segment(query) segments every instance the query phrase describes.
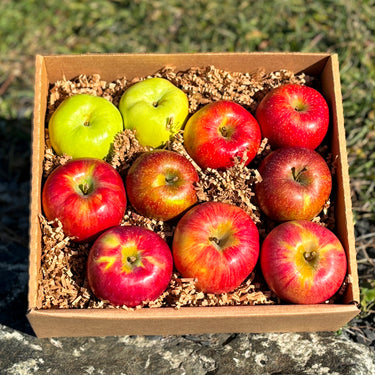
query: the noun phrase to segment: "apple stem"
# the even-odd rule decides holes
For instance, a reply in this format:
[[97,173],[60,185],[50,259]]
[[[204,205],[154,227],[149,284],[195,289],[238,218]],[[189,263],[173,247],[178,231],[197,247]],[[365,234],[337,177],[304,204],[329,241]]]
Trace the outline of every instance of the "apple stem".
[[298,182],[299,182],[301,175],[303,172],[307,171],[307,167],[306,166],[302,169],[296,174],[296,168],[294,167],[292,167],[292,171],[293,179]]
[[317,251],[308,251],[303,254],[306,261],[310,262],[315,259],[317,253],[315,252]]
[[88,195],[90,193],[91,189],[91,187],[89,183],[86,182],[81,184],[80,183],[79,188],[84,195]]
[[217,245],[220,245],[220,241],[217,237],[211,236],[213,237],[209,237],[209,241],[210,241]]
[[216,237],[209,237],[208,240],[212,242],[212,243],[216,249],[216,250],[221,251],[222,241],[220,241],[220,239]]
[[154,101],[156,102],[153,102],[153,106],[156,108],[158,105],[158,101]]
[[134,264],[137,259],[135,256],[129,256],[128,258],[127,256],[127,261],[132,264]]
[[228,136],[228,131],[227,127],[223,126],[220,128],[221,135],[225,138]]
[[165,179],[168,184],[174,183],[178,181],[178,176],[174,175],[172,176],[166,176]]

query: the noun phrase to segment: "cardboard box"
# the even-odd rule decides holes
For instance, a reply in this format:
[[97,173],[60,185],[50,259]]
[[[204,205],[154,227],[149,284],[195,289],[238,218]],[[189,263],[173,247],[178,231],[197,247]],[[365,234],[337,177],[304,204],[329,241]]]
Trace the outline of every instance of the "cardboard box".
[[[102,54],[47,56],[36,56],[35,95],[35,103],[32,154],[32,179],[30,225],[29,310],[27,316],[37,336],[41,337],[72,336],[97,336],[135,334],[150,335],[246,332],[330,331],[339,329],[358,314],[359,293],[347,158],[338,58],[336,54],[292,53],[198,53],[194,54]],[[185,70],[193,66],[203,67],[209,65],[230,71],[253,72],[258,68],[263,68],[268,72],[281,69],[288,69],[295,73],[302,72],[319,77],[322,87],[322,92],[328,102],[331,113],[331,125],[332,135],[331,150],[338,160],[335,182],[337,201],[335,208],[336,232],[347,253],[348,259],[348,271],[350,282],[343,298],[342,304],[298,305],[266,305],[231,307],[184,307],[180,309],[168,308],[145,308],[133,311],[127,311],[119,309],[60,309],[40,310],[36,308],[38,297],[38,280],[41,263],[41,233],[38,215],[41,211],[42,167],[44,152],[44,137],[45,121],[49,85],[62,78],[71,79],[81,74],[100,74],[103,80],[110,81],[125,76],[129,79],[154,73],[166,65],[173,65],[178,70]]]

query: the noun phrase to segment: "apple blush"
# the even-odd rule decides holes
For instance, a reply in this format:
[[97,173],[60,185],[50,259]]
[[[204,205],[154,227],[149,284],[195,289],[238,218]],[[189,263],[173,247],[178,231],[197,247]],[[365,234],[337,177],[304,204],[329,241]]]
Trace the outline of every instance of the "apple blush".
[[116,306],[125,305],[129,307],[134,307],[148,301],[152,301],[159,297],[166,289],[172,276],[173,264],[172,254],[166,242],[154,232],[146,228],[135,226],[116,226],[105,231],[94,243],[90,250],[87,263],[87,274],[89,286],[97,298]]

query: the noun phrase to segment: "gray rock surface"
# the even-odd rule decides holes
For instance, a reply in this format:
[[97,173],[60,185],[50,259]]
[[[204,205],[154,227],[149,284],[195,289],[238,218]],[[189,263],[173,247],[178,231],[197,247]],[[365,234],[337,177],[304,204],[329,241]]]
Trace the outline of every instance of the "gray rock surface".
[[184,374],[188,375],[219,374],[294,374],[317,375],[321,374],[344,375],[348,374],[359,375],[375,375],[375,353],[363,345],[354,343],[344,337],[334,333],[236,334],[224,334],[173,336],[131,336],[92,338],[69,338],[39,339],[34,336],[0,325],[0,374],[7,374],[121,374],[125,375],[140,374]]

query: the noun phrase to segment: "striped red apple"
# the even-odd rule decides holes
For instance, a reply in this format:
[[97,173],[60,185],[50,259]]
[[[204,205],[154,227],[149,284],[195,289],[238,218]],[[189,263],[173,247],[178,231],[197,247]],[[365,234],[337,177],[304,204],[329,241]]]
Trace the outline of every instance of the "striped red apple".
[[184,133],[184,145],[187,151],[194,161],[202,168],[225,169],[234,165],[236,159],[245,160],[247,164],[251,162],[257,154],[261,141],[261,133],[259,125],[257,121],[248,110],[239,104],[232,101],[224,100],[220,100],[206,105],[193,114],[188,120],[185,126]]
[[345,251],[340,241],[333,232],[319,224],[311,221],[301,220],[303,221],[291,221],[283,223],[274,228],[266,237],[261,247],[260,260],[261,269],[265,280],[272,291],[283,300],[289,302],[297,304],[316,304],[324,302],[334,296],[341,286],[345,278],[347,270],[347,260]]
[[172,276],[173,262],[171,252],[166,242],[154,232],[145,228],[136,226],[117,226],[107,230],[94,242],[89,254],[87,264],[87,275],[90,288],[97,297],[114,305],[125,305],[129,307],[134,307],[148,301],[152,301],[159,297],[167,287]]
[[257,228],[253,221],[247,213],[239,207],[226,203],[210,201],[198,205],[192,208],[180,219],[175,230],[172,244],[173,256],[176,268],[184,277],[197,279],[196,288],[204,292],[218,294],[231,291],[241,284],[253,270],[257,262],[259,253],[259,236]]
[[277,221],[298,220],[310,220],[320,212],[330,196],[332,185],[332,179],[329,167],[321,155],[315,151],[310,149],[298,147],[280,148],[272,152],[264,158],[258,169],[263,181],[259,183],[255,184],[255,195],[259,206],[264,213],[273,220]]
[[255,116],[261,128],[262,136],[267,138],[269,143],[273,148],[284,147],[304,147],[312,149],[316,149],[322,142],[328,130],[329,122],[329,110],[327,102],[320,92],[313,88],[304,85],[294,84],[285,84],[270,91],[262,100],[259,104],[256,110]]
[[70,160],[64,165],[57,167],[48,177],[43,187],[42,196],[43,210],[48,220],[60,219],[64,233],[78,242],[93,240],[99,233],[113,226],[121,223],[125,212],[127,202],[125,189],[122,178],[118,172],[109,164],[99,159],[87,158]]
[[126,177],[126,189],[130,203],[139,214],[151,218],[164,221],[174,219],[198,201],[194,185],[199,179],[198,173],[190,161],[182,155],[176,152],[163,149],[159,149],[141,154],[134,162],[131,166]]

